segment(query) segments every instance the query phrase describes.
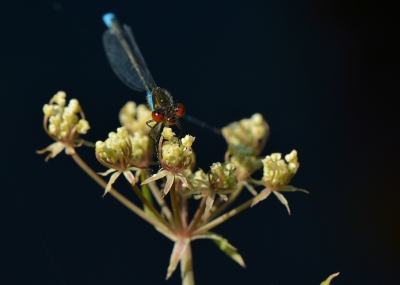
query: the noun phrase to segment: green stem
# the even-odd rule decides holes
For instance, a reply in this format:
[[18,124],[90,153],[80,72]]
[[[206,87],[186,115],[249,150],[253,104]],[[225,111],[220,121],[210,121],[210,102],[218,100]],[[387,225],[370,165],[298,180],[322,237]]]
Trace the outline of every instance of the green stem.
[[[152,196],[149,188],[147,184],[145,184],[141,186],[142,191],[143,195],[150,204],[153,205]],[[144,181],[146,179],[144,171],[141,171],[141,180]],[[145,212],[149,213],[149,209],[145,204],[144,207]]]
[[188,225],[188,202],[187,204],[188,198],[180,193],[180,195],[179,195],[181,203],[180,204],[181,207],[180,208],[181,219],[183,226],[184,229],[187,229]]
[[[145,185],[148,185],[154,197],[161,208],[161,213],[164,214],[167,219],[171,224],[173,220],[173,218],[172,214],[168,206],[163,198],[161,197],[159,188],[157,186],[155,182],[154,181],[147,184]],[[150,177],[150,175],[147,171],[145,176]]]
[[180,213],[180,209],[179,209],[177,197],[176,192],[175,181],[174,181],[170,191],[171,205],[173,212],[175,220],[176,227],[182,232],[183,230],[183,226]]
[[203,214],[205,209],[206,203],[205,203],[207,198],[205,197],[203,197],[193,218],[189,226],[188,231],[189,232],[191,232],[197,225],[201,219],[202,215]]
[[170,226],[163,216],[159,213],[155,207],[148,201],[139,188],[136,184],[132,185],[131,183],[132,190],[133,189],[143,204],[154,214],[156,218],[169,228],[170,228]]

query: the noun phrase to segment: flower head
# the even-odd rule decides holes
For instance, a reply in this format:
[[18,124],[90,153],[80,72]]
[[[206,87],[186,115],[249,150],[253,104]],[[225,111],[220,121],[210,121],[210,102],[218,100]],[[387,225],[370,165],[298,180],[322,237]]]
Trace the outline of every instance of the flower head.
[[261,152],[264,146],[269,134],[269,127],[264,119],[261,114],[255,113],[251,118],[247,119],[243,119],[238,122],[234,122],[223,128],[222,129],[222,133],[228,144],[229,145],[237,145],[242,144],[249,147],[254,148],[254,152],[257,156]]
[[132,164],[136,165],[140,167],[146,167],[149,165],[151,157],[150,152],[150,141],[148,135],[139,130],[132,135],[134,136],[130,136],[132,147]]
[[169,192],[176,177],[182,182],[184,187],[190,187],[186,175],[187,171],[190,167],[193,160],[193,152],[191,147],[195,139],[195,138],[187,134],[183,139],[178,139],[173,132],[171,128],[165,127],[162,132],[162,136],[159,143],[159,156],[161,168],[159,172],[146,180],[141,184],[145,184],[167,176],[167,181],[164,190],[164,197]]
[[37,153],[42,154],[49,150],[50,154],[46,157],[46,161],[51,158],[53,158],[64,149],[66,149],[66,153],[70,155],[75,154],[74,147],[80,146],[83,142],[79,137],[82,134],[86,134],[90,127],[88,121],[85,120],[85,116],[77,99],[71,99],[66,106],[66,92],[60,91],[55,94],[48,104],[44,104],[43,111],[45,116],[43,124],[46,132],[56,142],[41,151],[37,151]]
[[296,188],[288,184],[296,173],[299,167],[297,155],[297,151],[293,150],[291,153],[285,156],[285,162],[281,157],[281,153],[274,153],[270,155],[265,157],[262,161],[264,166],[263,176],[261,181],[252,181],[255,183],[266,187],[255,197],[251,206],[255,205],[259,202],[265,199],[269,196],[271,192],[275,194],[281,202],[281,203],[285,205],[290,215],[290,210],[287,201],[282,194],[278,193],[285,191],[302,191],[308,194],[308,191]]
[[171,128],[165,127],[162,133],[162,137],[168,141],[161,141],[162,146],[160,152],[160,164],[163,169],[176,174],[181,172],[187,169],[190,165],[192,161],[192,155],[193,153],[191,147],[195,139],[195,138],[187,134],[183,139],[178,139],[173,132]]
[[228,162],[222,163],[217,163],[213,163],[210,170],[209,175],[209,187],[210,185],[209,192],[207,197],[206,206],[206,213],[210,210],[213,204],[215,199],[215,195],[217,194],[227,202],[228,198],[226,194],[234,192],[238,187],[238,181],[235,175],[235,167],[232,163]]
[[255,149],[249,146],[240,143],[238,144],[232,144],[228,146],[228,150],[225,155],[225,160],[231,162],[235,167],[235,173],[239,181],[245,180],[248,177],[254,172],[262,167],[262,161],[256,157]]
[[271,188],[273,190],[279,190],[283,186],[288,184],[297,171],[299,166],[297,159],[297,151],[293,150],[290,154],[286,155],[285,158],[286,162],[282,159],[280,153],[274,153],[262,160],[264,166],[263,171],[263,176],[262,180],[266,186]]
[[225,160],[233,163],[236,169],[235,173],[238,179],[241,181],[245,179],[262,166],[262,164],[257,157],[262,150],[265,144],[269,134],[269,126],[260,114],[254,114],[250,119],[242,119],[241,121],[232,123],[222,129],[222,133],[228,144],[228,149],[225,155]]
[[150,129],[147,125],[146,122],[152,119],[151,112],[146,105],[142,104],[137,106],[135,102],[129,100],[124,106],[121,110],[119,114],[119,118],[122,125],[126,127],[128,131],[131,135],[138,131],[142,131],[142,132],[147,134]]
[[188,194],[194,194],[198,196],[207,197],[205,211],[208,212],[210,211],[213,205],[216,195],[218,195],[227,202],[228,198],[226,194],[231,193],[238,189],[238,181],[235,175],[235,166],[229,162],[221,163],[213,163],[208,174],[205,174],[203,170],[198,170],[192,175],[190,180],[193,187],[192,191]]
[[232,163],[228,162],[222,163],[217,162],[212,164],[210,171],[209,177],[210,185],[214,191],[219,192],[230,193],[237,189],[237,179],[234,173],[235,167]]
[[[131,139],[125,126],[117,129],[117,133],[113,132],[109,133],[109,138],[104,141],[97,141],[95,151],[96,157],[101,164],[110,169],[107,171],[99,174],[104,176],[116,171],[111,177],[106,187],[104,195],[111,190],[112,185],[122,172],[132,186],[136,182],[135,178],[131,172],[133,170],[140,171],[140,169],[137,165],[138,157],[142,157],[147,149],[147,145],[146,140],[138,135],[132,139]],[[132,145],[132,140],[137,148],[138,149],[133,150]]]

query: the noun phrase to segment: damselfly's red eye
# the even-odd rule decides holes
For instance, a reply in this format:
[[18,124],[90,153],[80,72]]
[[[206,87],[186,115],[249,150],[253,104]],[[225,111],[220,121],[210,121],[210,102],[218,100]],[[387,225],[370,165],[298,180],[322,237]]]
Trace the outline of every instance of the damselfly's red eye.
[[185,113],[185,108],[183,104],[179,103],[176,105],[176,109],[175,109],[177,117],[179,118],[182,117]]
[[156,110],[152,111],[152,119],[156,122],[158,123],[163,121],[164,117],[163,112],[162,114],[161,110]]

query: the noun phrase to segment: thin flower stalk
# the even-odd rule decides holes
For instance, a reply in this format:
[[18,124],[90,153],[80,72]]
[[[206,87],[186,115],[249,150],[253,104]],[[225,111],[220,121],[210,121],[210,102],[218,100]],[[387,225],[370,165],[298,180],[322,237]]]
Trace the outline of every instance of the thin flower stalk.
[[139,198],[144,205],[148,208],[149,208],[153,215],[154,214],[156,216],[157,220],[161,221],[167,228],[170,228],[170,224],[167,223],[164,216],[162,216],[152,204],[146,198],[136,184],[132,185],[131,183],[131,186],[135,193]]
[[203,234],[204,233],[209,231],[219,225],[238,214],[244,210],[250,207],[251,203],[253,202],[253,198],[252,198],[239,206],[228,212],[222,215],[208,223],[200,227],[193,231],[192,235],[194,236]]
[[[169,229],[165,227],[162,223],[145,213],[141,208],[137,206],[122,195],[118,191],[113,188],[112,187],[109,193],[120,202],[129,209],[143,219],[157,228],[163,229],[163,233],[168,233]],[[98,184],[103,188],[105,188],[107,184],[104,180],[95,173],[81,158],[76,152],[75,154],[71,156],[80,168],[86,173]],[[165,235],[169,238],[171,237]]]
[[[149,182],[147,185],[149,186],[151,193],[154,197],[161,208],[161,213],[166,217],[169,222],[171,222],[173,218],[172,214],[165,200],[161,197],[159,188],[158,187],[155,182]],[[144,172],[146,173],[145,176],[150,177],[150,175],[148,172]],[[143,181],[146,179],[142,179]]]

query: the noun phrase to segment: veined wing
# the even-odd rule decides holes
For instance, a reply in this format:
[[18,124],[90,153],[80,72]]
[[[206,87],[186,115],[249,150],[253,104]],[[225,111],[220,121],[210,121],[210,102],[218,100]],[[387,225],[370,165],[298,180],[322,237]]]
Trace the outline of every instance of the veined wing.
[[136,42],[130,27],[124,24],[122,29],[114,14],[110,13],[103,16],[103,20],[108,27],[108,28],[103,35],[103,43],[107,57],[112,68],[119,78],[129,87],[137,91],[146,91],[149,93],[156,85]]

